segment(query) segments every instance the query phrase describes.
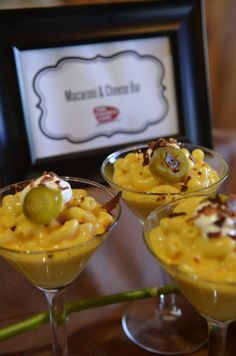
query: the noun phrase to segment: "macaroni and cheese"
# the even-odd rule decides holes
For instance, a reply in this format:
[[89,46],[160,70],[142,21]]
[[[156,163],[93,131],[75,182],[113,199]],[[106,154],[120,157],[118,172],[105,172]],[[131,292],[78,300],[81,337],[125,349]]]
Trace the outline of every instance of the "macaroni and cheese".
[[236,299],[236,243],[235,239],[236,233],[236,198],[232,196],[226,198],[218,195],[207,199],[197,196],[184,198],[175,208],[172,213],[165,213],[166,217],[162,217],[156,227],[153,227],[146,237],[146,241],[150,249],[153,253],[177,282],[184,293],[202,314],[209,316],[218,320],[231,320],[236,318],[235,297]]
[[[51,173],[43,176],[43,181],[39,180],[33,181],[23,190],[19,191],[14,194],[7,194],[2,199],[0,210],[0,254],[4,257],[24,274],[33,283],[44,288],[48,288],[66,285],[76,278],[77,275],[81,272],[89,258],[101,243],[105,235],[115,220],[112,214],[105,208],[85,189],[71,189],[69,183],[58,179],[60,178]],[[45,224],[39,223],[32,220],[24,213],[27,196],[33,190],[46,185],[47,181],[47,189],[58,189],[63,198],[58,215],[52,218],[50,222]],[[37,210],[41,205],[40,189],[38,190],[39,195],[36,200],[32,202],[32,208]],[[42,205],[44,211],[47,207],[48,202],[46,198],[46,206]]]
[[[199,148],[195,148],[191,151],[173,139],[166,140],[160,139],[140,149],[134,149],[127,150],[125,154],[118,156],[113,165],[113,175],[109,179],[110,184],[114,184],[115,190],[122,190],[122,197],[127,204],[139,219],[143,223],[151,211],[168,201],[174,200],[178,197],[200,191],[211,192],[215,191],[221,178],[216,171],[207,161],[203,149]],[[154,162],[154,166],[156,174],[152,174],[153,158],[155,159],[156,151],[160,149],[165,152],[166,147],[168,151],[166,155],[166,160]],[[180,175],[181,164],[184,158],[185,163],[184,166],[184,175]],[[173,154],[170,153],[172,148]],[[175,176],[180,177],[178,180]]]

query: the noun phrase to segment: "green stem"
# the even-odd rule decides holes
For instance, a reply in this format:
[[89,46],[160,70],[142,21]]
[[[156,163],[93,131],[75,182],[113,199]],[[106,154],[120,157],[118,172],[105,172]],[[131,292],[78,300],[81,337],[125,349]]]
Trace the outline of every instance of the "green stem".
[[[124,292],[116,294],[108,295],[80,300],[80,301],[71,302],[67,302],[65,306],[67,316],[71,314],[82,310],[94,308],[112,304],[121,303],[141,299],[148,298],[157,297],[162,294],[176,293],[180,290],[175,286],[165,286],[163,287],[154,287]],[[45,324],[49,322],[49,312],[41,312],[25,320],[8,326],[0,329],[0,341],[2,341],[25,332],[36,328]]]

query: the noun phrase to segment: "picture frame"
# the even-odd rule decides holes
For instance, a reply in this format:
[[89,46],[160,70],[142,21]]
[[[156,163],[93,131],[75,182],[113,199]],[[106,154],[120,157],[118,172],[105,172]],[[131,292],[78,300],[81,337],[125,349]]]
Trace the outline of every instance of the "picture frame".
[[[212,147],[211,128],[211,114],[208,77],[206,35],[204,5],[201,0],[155,0],[135,1],[83,3],[71,6],[60,6],[41,8],[29,8],[0,10],[0,95],[1,183],[6,184],[34,176],[41,172],[50,170],[62,175],[75,175],[101,181],[100,168],[101,164],[106,155],[125,145],[144,142],[155,137],[171,135],[181,140],[208,147]],[[128,95],[119,98],[118,104],[132,110],[134,118],[140,116],[139,121],[124,128],[117,120],[116,129],[105,135],[103,127],[98,135],[92,135],[85,145],[83,141],[83,135],[74,135],[75,130],[71,129],[70,133],[64,134],[66,123],[57,136],[51,133],[59,125],[52,123],[53,130],[41,129],[42,141],[36,136],[37,152],[32,137],[34,133],[29,126],[34,122],[37,131],[46,112],[51,117],[55,117],[57,112],[62,112],[65,108],[58,105],[58,97],[52,95],[52,100],[47,102],[46,108],[41,105],[43,100],[36,88],[39,73],[49,73],[49,69],[63,67],[63,72],[70,59],[76,59],[75,70],[79,73],[76,82],[80,82],[79,74],[83,73],[83,83],[92,82],[100,72],[100,64],[94,62],[94,58],[103,60],[103,75],[100,79],[113,77],[116,72],[124,72],[124,63],[130,65],[122,77],[132,79],[135,75],[144,74],[139,79],[143,87],[151,86],[151,82],[146,79],[145,69],[151,69],[144,66],[142,70],[132,70],[136,64],[144,63],[143,59],[148,60],[158,58],[145,51],[160,48],[160,55],[168,43],[170,62],[164,62],[168,79],[167,92],[171,86],[173,91],[168,98],[168,111],[171,120],[163,129],[156,125],[166,115],[166,111],[150,123],[142,125],[142,118],[150,108],[155,112],[159,106],[152,106],[153,100],[146,102],[147,96],[141,96],[142,100],[130,99],[126,102]],[[104,115],[104,106],[98,101],[98,119],[110,119],[114,113],[107,102]],[[95,74],[88,80],[86,70],[80,68],[85,58],[93,59],[93,69]],[[79,100],[91,94],[80,91],[74,92],[69,89],[63,93],[70,99],[75,96]],[[52,93],[49,76],[44,87],[49,97]],[[63,74],[61,84],[68,78],[68,89],[75,81]],[[80,54],[83,48],[85,55],[72,56],[74,48]],[[113,84],[106,88],[118,88],[117,79],[113,79]],[[108,59],[112,66],[106,78]],[[37,64],[41,70],[34,71],[29,69]],[[127,94],[128,86],[122,86],[123,94]],[[49,138],[52,144],[46,142],[46,136],[50,130]],[[66,116],[73,117],[75,110],[68,115],[65,109]],[[79,132],[84,130],[84,125],[80,124]],[[117,92],[109,91],[107,96]],[[60,56],[55,59],[59,49]],[[172,65],[170,73],[168,63]],[[38,100],[31,99],[32,94]],[[81,108],[93,108],[89,105]],[[127,131],[133,131],[129,137]],[[72,136],[75,142],[69,141]],[[31,105],[33,112],[29,114]],[[115,63],[114,58],[120,60]],[[88,131],[93,132],[89,126]],[[105,86],[100,86],[103,91]],[[95,144],[97,137],[99,142]],[[88,117],[86,113],[84,120]]]

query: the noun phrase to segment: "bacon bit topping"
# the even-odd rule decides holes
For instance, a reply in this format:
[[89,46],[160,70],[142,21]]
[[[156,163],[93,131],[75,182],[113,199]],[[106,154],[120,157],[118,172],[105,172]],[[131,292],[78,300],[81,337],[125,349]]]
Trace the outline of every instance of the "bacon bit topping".
[[184,216],[187,214],[184,212],[180,212],[176,213],[172,213],[169,215],[168,216],[169,218],[173,218],[179,216]]
[[156,201],[159,202],[163,201],[163,203],[166,199],[167,198],[163,195],[161,195],[161,196],[156,198]]
[[62,181],[59,180],[55,181],[56,184],[60,190],[66,190],[70,188],[67,186],[63,187],[61,186],[61,182]]
[[155,150],[160,147],[167,147],[180,148],[181,146],[181,145],[176,139],[172,138],[164,139],[166,138],[160,138],[156,141],[153,141],[149,142],[149,148],[154,151]]
[[196,161],[194,157],[193,157],[190,153],[189,158],[193,163],[196,163]]
[[52,179],[54,178],[50,175],[45,175],[42,180],[41,182],[43,183],[46,182],[54,180]]
[[191,178],[192,177],[188,175],[186,178],[186,180],[185,184],[189,183],[188,182]]
[[[50,172],[45,172],[41,173],[40,177],[43,177],[38,185],[39,186],[46,186],[46,183],[52,181],[56,175],[54,173]],[[32,185],[33,183],[32,187],[36,186],[35,185],[34,181],[32,181]]]
[[[41,174],[41,177],[43,177],[41,181],[38,185],[41,186],[46,186],[47,182],[53,181],[56,177],[58,177],[55,173],[51,172],[46,172],[46,171]],[[61,180],[59,179],[57,180],[55,180],[55,184],[56,184],[58,189],[62,191],[65,190],[69,189],[69,187],[67,186],[63,187],[61,184]],[[32,186],[30,187],[34,187],[34,181],[32,181]]]
[[235,239],[236,237],[236,195],[231,195],[228,197],[218,194],[217,195],[210,197],[202,202],[202,206],[198,209],[196,215],[192,218],[190,220],[194,221],[196,225],[200,227],[205,233],[209,238],[215,238],[224,235],[228,236]]
[[148,165],[150,161],[150,156],[147,150],[146,149],[143,153],[143,166]]
[[210,206],[212,205],[208,205],[206,206],[201,207],[203,208],[198,209],[198,213],[203,214],[206,216],[210,216],[216,213],[216,210],[219,210],[215,208],[217,207]]
[[57,218],[57,222],[58,221],[60,225],[64,225],[64,224],[66,221],[67,220],[65,216],[62,215],[64,214],[59,214]]
[[115,197],[114,197],[109,201],[102,205],[102,208],[108,211],[109,212],[110,212],[116,207],[119,202],[122,192],[121,191],[117,193]]
[[149,148],[153,151],[154,151],[159,147],[160,147],[158,143],[158,141],[152,141],[148,143]]
[[185,182],[181,182],[181,192],[186,192],[188,189],[187,184],[188,182],[191,178],[192,177],[188,175],[186,178]]
[[181,192],[186,192],[188,188],[186,184],[182,183],[184,184],[181,184]]
[[225,222],[226,218],[227,217],[224,216],[220,217],[216,222],[215,220],[215,225],[219,226],[219,227],[223,226],[224,222]]
[[221,235],[220,229],[219,231],[213,232],[208,232],[207,235],[209,238],[214,238],[222,236]]
[[[173,138],[167,138],[169,139],[161,138],[157,139],[159,140],[154,141],[150,141],[148,144],[148,148],[144,151],[143,152],[143,166],[148,165],[150,162],[150,160],[156,149],[162,147],[172,147],[178,149],[180,149],[182,145],[182,144],[175,139]],[[140,153],[140,151],[137,152]]]

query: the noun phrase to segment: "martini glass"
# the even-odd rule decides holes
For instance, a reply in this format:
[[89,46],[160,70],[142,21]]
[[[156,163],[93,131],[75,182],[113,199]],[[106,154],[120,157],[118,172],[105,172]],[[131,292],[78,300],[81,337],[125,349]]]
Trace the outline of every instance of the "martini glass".
[[[178,204],[183,206],[186,213],[186,207],[190,202],[191,209],[198,206],[199,202],[205,197],[197,196],[192,197],[188,197],[179,199],[152,212],[147,219],[144,226],[144,239],[149,251],[153,254],[157,261],[176,283],[179,287],[183,294],[196,309],[202,317],[206,319],[208,326],[208,356],[223,356],[225,353],[225,349],[227,330],[230,323],[236,320],[236,306],[235,302],[236,294],[236,281],[230,282],[224,273],[225,278],[217,279],[217,273],[210,278],[204,278],[196,273],[190,268],[183,271],[175,265],[166,263],[158,256],[160,252],[155,248],[155,244],[152,239],[152,230],[160,225],[160,220],[165,217],[169,216],[174,210]],[[191,320],[188,328],[191,330]],[[222,276],[221,272],[218,268],[218,273]],[[178,212],[182,211],[179,207]],[[221,267],[223,273],[224,267]]]
[[[106,238],[116,224],[120,214],[120,207],[117,203],[111,213],[114,219],[112,223],[104,233],[100,234],[76,244],[61,248],[57,246],[55,249],[45,250],[41,248],[15,250],[11,248],[0,247],[0,254],[6,261],[12,265],[29,281],[45,294],[48,302],[53,340],[53,355],[59,356],[64,356],[68,355],[66,324],[66,319],[64,305],[64,300],[66,288],[79,276],[91,257]],[[59,177],[70,184],[72,189],[85,189],[88,193],[90,197],[92,197],[102,205],[110,201],[114,198],[114,193],[107,188],[95,182],[86,179],[67,177]],[[4,197],[9,194],[14,195],[17,191],[21,191],[30,181],[24,181],[16,184],[13,184],[0,190],[0,198],[1,204]]]
[[[194,351],[201,347],[207,340],[207,325],[205,321],[196,311],[182,296],[168,295],[166,296],[162,295],[157,299],[146,299],[141,301],[133,302],[122,316],[122,326],[127,336],[136,344],[144,349],[158,354],[175,355],[189,353]],[[198,147],[203,151],[205,156],[204,161],[210,165],[218,174],[220,180],[208,187],[200,188],[194,192],[166,193],[168,192],[159,193],[143,192],[127,188],[118,184],[113,181],[114,164],[119,158],[125,157],[129,152],[141,152],[147,149],[147,144],[126,147],[111,154],[103,161],[101,169],[102,176],[114,190],[122,192],[122,198],[125,203],[138,219],[142,225],[150,213],[157,208],[178,198],[187,196],[190,194],[211,194],[217,191],[228,175],[228,166],[222,156],[216,152],[206,148],[189,144],[183,146],[191,152]],[[165,272],[161,268],[161,285],[169,284],[169,278]],[[194,333],[189,333],[189,325],[190,319]]]

